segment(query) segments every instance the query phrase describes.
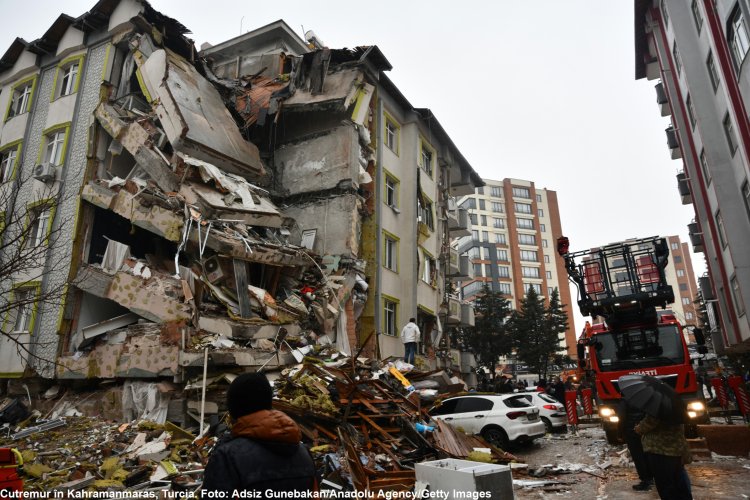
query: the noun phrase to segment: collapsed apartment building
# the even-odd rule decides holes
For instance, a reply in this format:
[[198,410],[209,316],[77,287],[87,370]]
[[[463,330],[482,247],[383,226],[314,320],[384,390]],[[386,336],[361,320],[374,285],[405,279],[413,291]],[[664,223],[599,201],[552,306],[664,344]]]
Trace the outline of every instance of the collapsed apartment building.
[[[413,315],[425,333],[421,361],[428,368],[446,367],[470,377],[473,357],[450,347],[448,332],[454,326],[473,324],[473,309],[451,294],[453,281],[467,278],[470,268],[467,256],[459,256],[450,241],[467,233],[468,216],[454,201],[483,183],[429,110],[414,108],[383,73],[392,67],[376,46],[334,50],[300,40],[282,20],[197,53],[185,27],[139,0],[102,0],[78,19],[62,14],[41,38],[30,43],[18,38],[0,59],[0,109],[8,110],[0,129],[0,153],[3,159],[3,189],[18,191],[14,206],[4,207],[5,212],[28,210],[27,222],[40,234],[56,231],[56,239],[36,238],[47,255],[33,278],[8,275],[3,292],[6,297],[40,294],[57,286],[62,300],[27,303],[6,315],[0,347],[0,376],[68,380],[186,381],[200,375],[281,367],[301,360],[314,346],[329,344],[349,355],[358,352],[381,359],[402,354],[399,329]],[[2,230],[12,239],[12,226]]]

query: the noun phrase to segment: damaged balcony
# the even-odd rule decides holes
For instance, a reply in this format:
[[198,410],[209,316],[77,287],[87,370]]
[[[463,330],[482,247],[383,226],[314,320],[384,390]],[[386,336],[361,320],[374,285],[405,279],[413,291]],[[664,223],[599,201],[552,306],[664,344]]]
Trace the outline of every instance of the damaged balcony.
[[694,221],[688,224],[689,237],[695,253],[704,252],[704,244],[703,235],[697,222]]
[[682,158],[682,154],[681,150],[678,136],[676,128],[671,124],[665,131],[667,138],[667,142],[670,152],[671,159],[678,159]]
[[455,297],[448,297],[448,309],[447,324],[454,326],[471,327],[475,326],[474,308],[470,303],[461,301],[461,300]]
[[448,211],[448,225],[451,238],[457,238],[467,236],[471,236],[470,226],[468,212],[466,208],[459,207]]
[[661,116],[665,117],[671,115],[671,110],[664,86],[662,82],[659,82],[655,87],[657,104],[659,105],[660,111]]
[[473,271],[470,259],[468,255],[459,255],[458,250],[451,247],[449,254],[449,262],[448,271],[446,275],[447,278],[452,281],[465,281],[473,279]]

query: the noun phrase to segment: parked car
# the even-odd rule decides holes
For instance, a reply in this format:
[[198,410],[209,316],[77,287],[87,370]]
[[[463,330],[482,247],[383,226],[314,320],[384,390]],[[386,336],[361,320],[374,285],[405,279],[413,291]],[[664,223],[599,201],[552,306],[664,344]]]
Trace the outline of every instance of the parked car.
[[523,442],[529,442],[545,434],[545,427],[539,416],[539,409],[532,405],[522,394],[510,394],[490,395],[486,394],[464,395],[446,399],[434,406],[429,412],[432,417],[449,423],[455,427],[461,427],[466,433],[479,434],[488,441],[496,446],[505,447],[510,443]]
[[540,410],[540,417],[545,426],[547,432],[551,432],[555,429],[560,428],[565,428],[567,425],[567,415],[564,405],[548,394],[535,391],[520,392],[519,394]]

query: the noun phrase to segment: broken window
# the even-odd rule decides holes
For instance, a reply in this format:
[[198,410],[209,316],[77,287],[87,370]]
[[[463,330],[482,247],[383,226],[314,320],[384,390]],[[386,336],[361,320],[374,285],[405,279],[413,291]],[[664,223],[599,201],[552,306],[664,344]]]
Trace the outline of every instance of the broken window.
[[433,286],[437,286],[437,268],[435,259],[430,255],[426,251],[422,250],[423,254],[423,266],[421,280]]
[[418,210],[419,212],[418,221],[426,225],[430,230],[434,230],[433,203],[424,196],[420,196],[418,199]]
[[397,336],[397,309],[398,305],[396,301],[384,297],[383,330],[383,334],[391,336]]
[[421,166],[424,171],[432,178],[433,172],[433,152],[422,140],[421,145]]

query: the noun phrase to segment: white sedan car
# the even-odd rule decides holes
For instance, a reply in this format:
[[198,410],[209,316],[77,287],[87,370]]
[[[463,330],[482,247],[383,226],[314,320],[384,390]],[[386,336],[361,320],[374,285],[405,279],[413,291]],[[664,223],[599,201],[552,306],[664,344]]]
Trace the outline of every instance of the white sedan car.
[[510,393],[498,395],[482,394],[463,395],[446,399],[434,406],[429,412],[432,417],[449,423],[455,427],[462,428],[467,434],[479,434],[488,441],[500,447],[506,447],[509,443],[522,442],[529,442],[545,434],[545,426],[539,416],[539,409],[532,405],[523,395]]
[[540,410],[540,417],[548,432],[552,432],[555,428],[565,428],[567,425],[567,416],[565,408],[558,400],[548,394],[535,391],[518,393],[523,397]]

